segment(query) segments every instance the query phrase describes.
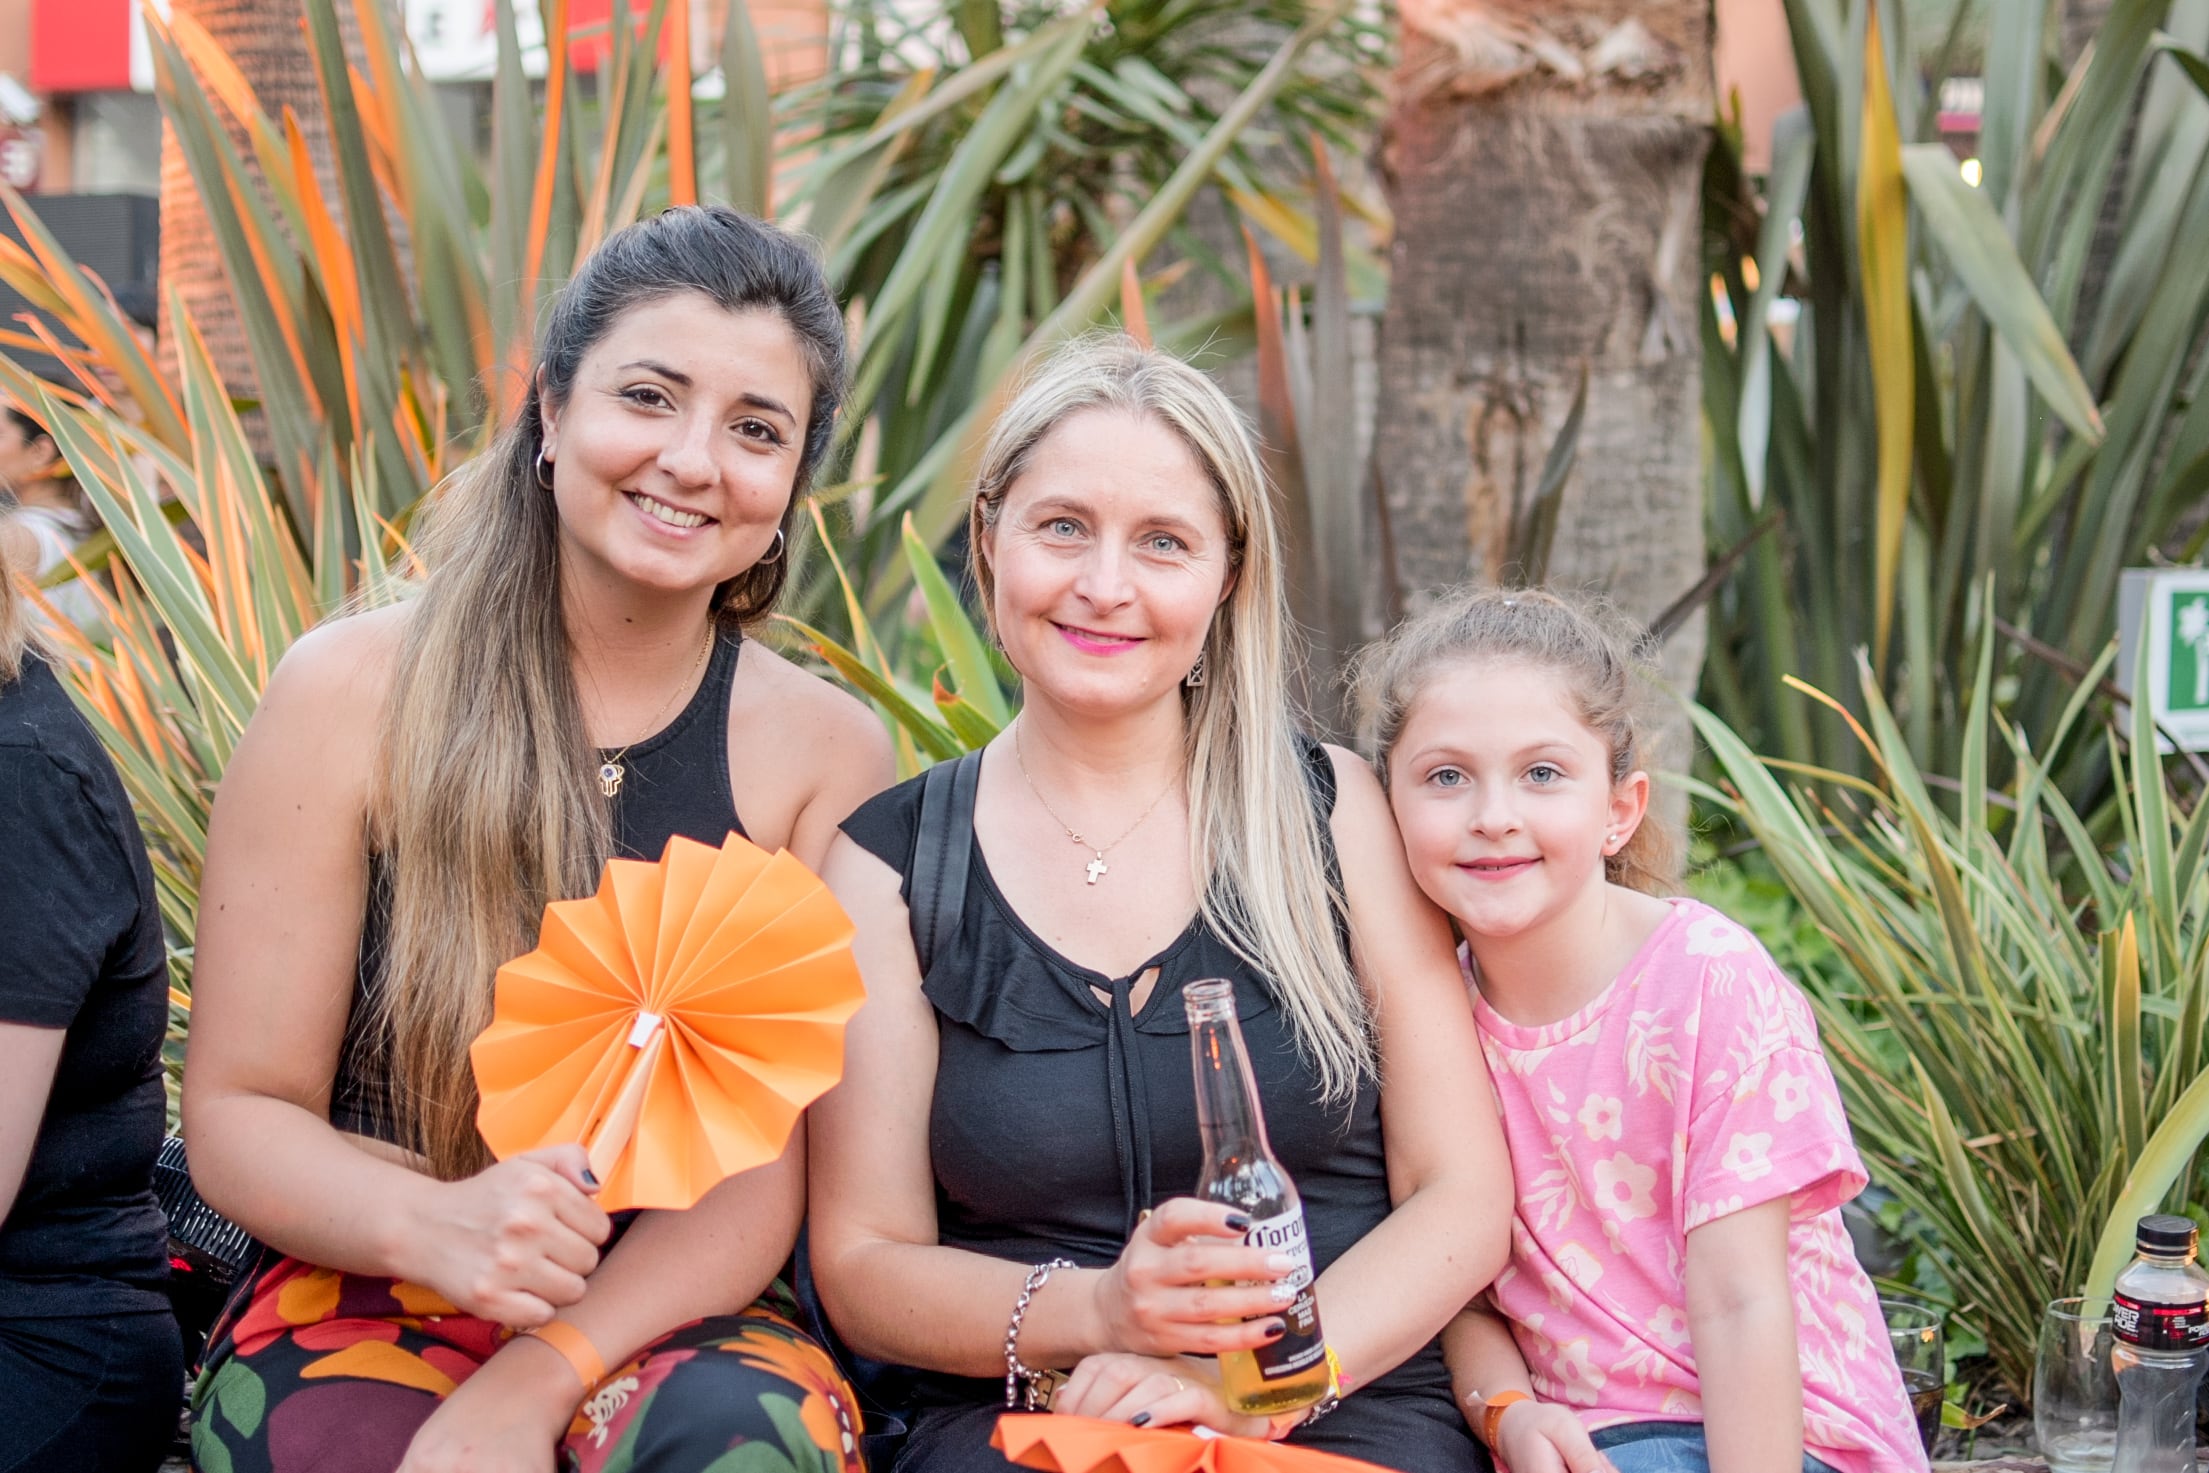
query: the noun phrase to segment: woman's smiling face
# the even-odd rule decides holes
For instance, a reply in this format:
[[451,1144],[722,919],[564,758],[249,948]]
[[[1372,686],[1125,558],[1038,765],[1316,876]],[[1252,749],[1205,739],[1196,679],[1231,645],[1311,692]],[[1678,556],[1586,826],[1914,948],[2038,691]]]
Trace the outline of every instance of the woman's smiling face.
[[992,616],[1007,656],[1030,690],[1070,708],[1104,716],[1138,708],[1174,690],[1200,655],[1212,617],[1233,586],[1233,558],[1221,498],[1195,453],[1179,435],[1156,419],[1108,409],[1088,409],[1066,417],[1033,447],[1024,470],[1010,485],[981,546],[996,581]]
[[582,359],[564,404],[545,406],[545,442],[559,515],[563,556],[627,582],[665,593],[712,587],[740,574],[768,554],[797,479],[811,402],[811,379],[800,341],[781,315],[769,310],[727,311],[699,293],[686,292],[644,303],[622,314]]

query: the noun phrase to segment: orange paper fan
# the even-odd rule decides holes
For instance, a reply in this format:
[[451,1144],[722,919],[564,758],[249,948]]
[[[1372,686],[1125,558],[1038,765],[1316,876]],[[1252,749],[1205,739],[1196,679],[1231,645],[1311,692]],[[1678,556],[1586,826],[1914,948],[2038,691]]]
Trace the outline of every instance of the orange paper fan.
[[853,925],[821,880],[785,851],[771,856],[734,832],[719,849],[674,836],[658,862],[611,859],[594,896],[548,905],[537,949],[498,969],[492,1023],[470,1047],[481,1100],[477,1127],[498,1158],[566,1141],[586,1145],[604,1208],[688,1208],[720,1181],[779,1157],[802,1110],[837,1082],[843,1065],[843,1028],[864,997],[850,945]]
[[999,1418],[990,1443],[1017,1464],[1051,1473],[1359,1473],[1386,1473],[1374,1464],[1265,1440],[1202,1435],[1184,1428],[1136,1428],[1122,1422],[1053,1414],[1008,1413]]

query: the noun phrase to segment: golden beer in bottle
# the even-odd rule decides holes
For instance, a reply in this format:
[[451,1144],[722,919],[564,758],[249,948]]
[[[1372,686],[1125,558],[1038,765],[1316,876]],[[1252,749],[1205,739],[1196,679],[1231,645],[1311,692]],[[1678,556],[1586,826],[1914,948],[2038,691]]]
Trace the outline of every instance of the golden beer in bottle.
[[1315,1279],[1302,1208],[1296,1188],[1271,1151],[1237,1015],[1231,982],[1207,979],[1184,988],[1194,1067],[1199,1124],[1206,1157],[1195,1196],[1234,1207],[1252,1221],[1244,1237],[1246,1245],[1289,1256],[1296,1265],[1283,1281],[1294,1297],[1265,1318],[1279,1317],[1288,1326],[1281,1338],[1252,1350],[1225,1351],[1218,1356],[1225,1401],[1238,1414],[1270,1416],[1311,1406],[1326,1397],[1333,1383],[1316,1303]]

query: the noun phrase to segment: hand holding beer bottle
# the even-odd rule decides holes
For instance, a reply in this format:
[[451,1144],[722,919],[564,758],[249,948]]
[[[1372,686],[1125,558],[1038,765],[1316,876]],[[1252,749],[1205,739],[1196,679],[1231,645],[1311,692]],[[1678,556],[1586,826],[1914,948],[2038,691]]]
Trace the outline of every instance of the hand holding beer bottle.
[[1210,980],[1187,985],[1183,994],[1189,1022],[1199,1121],[1205,1155],[1197,1196],[1233,1207],[1244,1227],[1244,1244],[1263,1251],[1271,1264],[1286,1262],[1290,1270],[1269,1285],[1284,1332],[1252,1348],[1220,1351],[1219,1370],[1227,1406],[1243,1415],[1268,1416],[1310,1408],[1335,1389],[1334,1373],[1319,1318],[1313,1265],[1300,1199],[1295,1186],[1270,1149],[1261,1108],[1239,1026],[1231,982]]
[[[1263,1435],[1270,1418],[1311,1407],[1327,1395],[1335,1382],[1318,1319],[1313,1268],[1297,1189],[1271,1153],[1228,982],[1207,980],[1184,988],[1206,1161],[1195,1198],[1175,1198],[1144,1217],[1114,1267],[1097,1282],[1097,1309],[1115,1352],[1086,1358],[1053,1406],[1096,1416],[1155,1416],[1163,1422],[1195,1420],[1241,1435]],[[1216,1363],[1176,1362],[1183,1356],[1216,1357]]]
[[1143,1219],[1113,1267],[1098,1281],[1097,1308],[1108,1342],[1121,1352],[1160,1357],[1246,1351],[1280,1338],[1289,1327],[1281,1312],[1293,1301],[1293,1292],[1276,1289],[1297,1272],[1294,1257],[1245,1243],[1254,1221],[1235,1207],[1191,1198],[1174,1198]]
[[1094,1282],[1104,1341],[1120,1348],[1083,1357],[1050,1401],[1054,1412],[1159,1426],[1194,1423],[1231,1436],[1268,1436],[1268,1418],[1241,1415],[1228,1405],[1216,1356],[1268,1344],[1286,1334],[1282,1297],[1295,1266],[1289,1257],[1244,1244],[1252,1220],[1233,1208],[1192,1198],[1174,1198],[1143,1218],[1115,1266]]

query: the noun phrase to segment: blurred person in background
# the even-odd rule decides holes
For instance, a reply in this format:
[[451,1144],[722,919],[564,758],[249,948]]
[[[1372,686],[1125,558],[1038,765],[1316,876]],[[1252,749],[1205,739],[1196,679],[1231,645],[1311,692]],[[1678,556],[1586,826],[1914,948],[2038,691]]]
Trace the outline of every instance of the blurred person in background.
[[[11,404],[0,412],[0,562],[36,583],[68,565],[73,550],[97,529],[98,523],[48,428],[23,407]],[[103,622],[99,597],[79,578],[42,589],[42,596],[52,608],[89,635]]]
[[[165,946],[150,866],[142,837],[116,772],[43,653],[18,576],[0,567],[0,890],[0,1353],[8,1416],[0,1419],[0,1473],[137,1473],[157,1467],[175,1432],[183,1391],[183,1351],[166,1296],[166,1224],[151,1187],[165,1119],[161,1050],[168,1014]],[[0,435],[13,444],[17,422],[0,418]]]

